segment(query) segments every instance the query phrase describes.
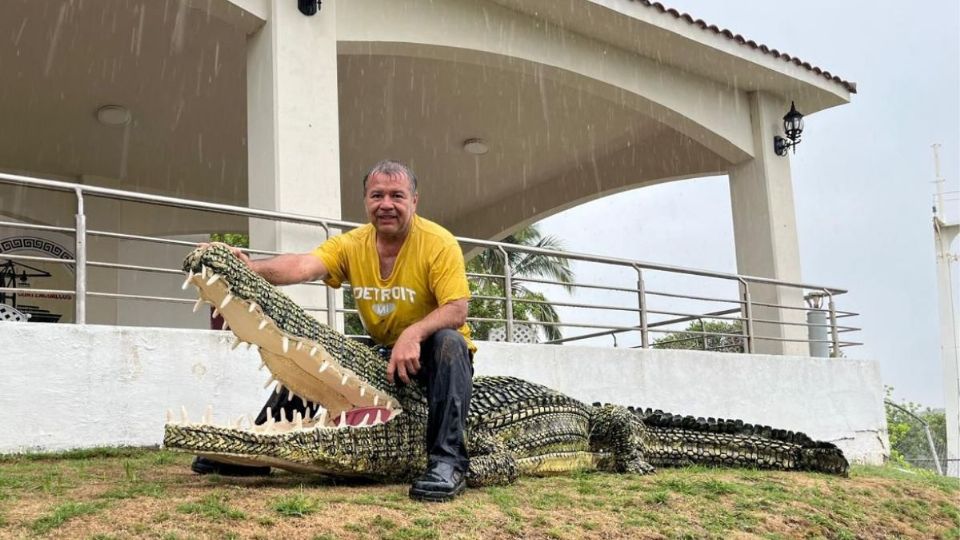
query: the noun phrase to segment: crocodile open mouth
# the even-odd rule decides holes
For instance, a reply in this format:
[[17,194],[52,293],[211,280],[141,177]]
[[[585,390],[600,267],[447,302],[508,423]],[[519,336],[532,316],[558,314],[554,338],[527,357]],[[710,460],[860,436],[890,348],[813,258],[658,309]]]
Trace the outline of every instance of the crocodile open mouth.
[[[267,422],[255,425],[243,416],[224,427],[262,433],[282,433],[315,428],[368,427],[389,422],[403,411],[393,396],[368,382],[362,377],[342,364],[319,342],[308,337],[293,334],[283,329],[255,302],[232,290],[226,279],[205,265],[197,272],[190,271],[183,285],[184,290],[193,284],[199,296],[193,311],[208,303],[214,307],[214,318],[218,314],[224,319],[224,330],[230,329],[236,336],[232,349],[245,344],[249,348],[257,347],[262,360],[261,367],[269,369],[270,375],[264,387],[273,386],[274,391],[292,400],[296,397],[312,406],[306,414],[294,413],[289,419],[283,411],[279,411],[280,420],[275,420],[269,410]],[[186,411],[182,411],[179,423],[168,410],[168,423],[190,424]],[[212,413],[209,407],[203,418],[203,425],[212,425]]]

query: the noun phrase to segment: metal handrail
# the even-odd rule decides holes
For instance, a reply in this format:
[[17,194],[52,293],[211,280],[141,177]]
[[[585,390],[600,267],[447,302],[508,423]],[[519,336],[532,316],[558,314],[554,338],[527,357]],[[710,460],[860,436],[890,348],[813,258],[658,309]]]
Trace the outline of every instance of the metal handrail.
[[[752,353],[756,340],[807,341],[755,335],[753,323],[768,323],[780,325],[829,327],[834,356],[839,355],[839,348],[853,342],[839,340],[839,333],[860,330],[855,327],[837,325],[837,318],[855,316],[857,313],[836,310],[834,297],[848,291],[840,288],[625,259],[461,237],[455,237],[461,244],[499,251],[504,263],[504,275],[471,273],[471,277],[503,281],[503,297],[477,296],[482,299],[499,300],[505,304],[505,319],[475,319],[487,322],[505,322],[508,342],[513,340],[514,321],[513,304],[541,305],[638,313],[638,326],[526,321],[544,326],[565,326],[579,328],[605,328],[606,332],[573,337],[568,340],[606,335],[639,330],[643,347],[650,347],[649,332],[671,332],[659,328],[669,321],[647,321],[649,314],[684,317],[688,320],[716,319],[743,322],[743,335],[746,350]],[[76,264],[74,291],[65,291],[76,298],[76,323],[83,324],[86,319],[86,296],[185,302],[190,300],[151,296],[88,291],[86,272],[89,267],[174,274],[180,270],[110,262],[87,260],[86,239],[91,236],[174,245],[193,246],[193,242],[97,230],[86,230],[85,197],[93,197],[293,223],[322,227],[329,237],[331,228],[346,229],[357,227],[359,223],[311,216],[84,185],[14,174],[0,173],[0,183],[74,193],[77,206],[74,228],[0,221],[0,225],[75,234],[75,259],[61,259],[4,254],[5,258]],[[515,275],[507,251],[630,268],[637,273],[637,288],[593,283],[565,283],[561,281]],[[513,284],[520,282],[636,294],[636,307],[568,302],[555,302],[515,297]],[[643,273],[648,271],[674,273],[736,282],[741,290],[737,299],[680,294],[663,291],[646,290]],[[787,287],[822,293],[828,300],[828,308],[816,309],[754,301],[751,294],[751,285]],[[737,307],[722,314],[701,314],[649,308],[647,297],[656,297],[731,304]],[[755,317],[753,312],[756,307],[768,307],[781,310],[822,311],[829,315],[829,324],[798,323]],[[346,311],[336,307],[333,289],[327,288],[327,321],[335,325],[337,315]],[[246,252],[259,255],[277,255],[276,251],[244,248]],[[737,312],[737,317],[725,316]]]

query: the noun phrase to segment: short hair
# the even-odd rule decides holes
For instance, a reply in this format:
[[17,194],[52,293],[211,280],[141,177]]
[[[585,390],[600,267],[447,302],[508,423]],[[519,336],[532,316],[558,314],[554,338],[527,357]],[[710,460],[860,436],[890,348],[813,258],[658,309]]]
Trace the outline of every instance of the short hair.
[[365,195],[368,179],[375,174],[383,174],[392,177],[403,175],[409,180],[411,187],[411,193],[417,193],[417,179],[415,174],[412,169],[400,161],[387,159],[389,160],[383,160],[377,163],[367,172],[363,178],[363,190]]

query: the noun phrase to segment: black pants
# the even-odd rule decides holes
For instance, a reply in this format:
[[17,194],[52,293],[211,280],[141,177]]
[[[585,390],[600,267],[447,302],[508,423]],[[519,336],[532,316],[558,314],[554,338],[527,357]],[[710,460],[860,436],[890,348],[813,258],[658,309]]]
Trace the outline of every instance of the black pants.
[[[465,472],[470,462],[464,440],[464,435],[472,389],[473,364],[471,354],[462,335],[451,329],[441,329],[421,344],[420,370],[415,377],[416,383],[425,388],[428,401],[428,424],[425,444],[430,462],[446,462]],[[255,422],[261,424],[267,421],[267,408],[271,409],[274,419],[279,420],[282,409],[289,420],[295,411],[315,414],[318,407],[312,404],[306,404],[298,396],[288,400],[288,392],[271,395]],[[380,348],[380,355],[385,358],[384,369],[390,357],[390,348]]]

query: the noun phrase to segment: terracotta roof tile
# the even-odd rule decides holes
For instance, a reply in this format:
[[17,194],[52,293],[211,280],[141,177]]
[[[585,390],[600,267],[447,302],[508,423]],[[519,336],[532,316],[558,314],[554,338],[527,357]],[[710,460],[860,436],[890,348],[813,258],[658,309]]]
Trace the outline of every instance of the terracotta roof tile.
[[632,0],[648,7],[655,9],[661,13],[667,13],[675,18],[683,20],[692,25],[734,41],[739,44],[791,63],[841,85],[851,93],[857,93],[856,83],[845,80],[829,72],[800,59],[758,43],[752,40],[748,40],[739,34],[735,34],[727,29],[722,29],[714,25],[709,25],[701,19],[695,19],[689,14],[680,12],[675,9],[666,7],[661,3],[648,0]]

